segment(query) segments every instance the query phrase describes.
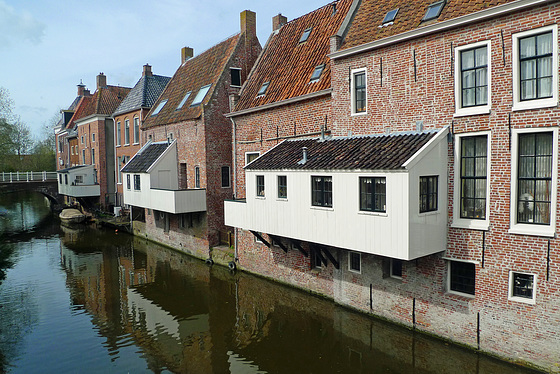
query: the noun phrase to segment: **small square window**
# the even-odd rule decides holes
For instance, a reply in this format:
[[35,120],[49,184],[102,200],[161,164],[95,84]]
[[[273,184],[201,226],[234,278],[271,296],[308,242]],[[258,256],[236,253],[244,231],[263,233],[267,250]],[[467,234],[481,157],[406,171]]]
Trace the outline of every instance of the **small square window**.
[[386,177],[359,177],[360,187],[360,211],[382,212],[386,211]]
[[475,264],[467,262],[453,261],[449,261],[449,290],[456,293],[470,295],[475,295],[475,275],[476,273]]
[[328,176],[311,176],[312,188],[312,206],[327,207],[331,208],[333,206],[332,195],[332,177]]
[[429,5],[425,15],[422,20],[422,21],[426,21],[438,18],[442,10],[445,5],[445,1],[439,1],[430,5]]
[[353,272],[356,272],[361,273],[361,254],[356,252],[349,252],[349,270]]
[[311,77],[310,80],[312,82],[319,80],[324,69],[325,65],[323,64],[316,67],[315,68]]
[[419,196],[420,204],[420,213],[428,212],[433,211],[437,211],[438,207],[438,176],[426,176],[424,177],[420,177],[420,198]]
[[299,41],[299,43],[302,43],[308,40],[309,37],[312,30],[312,28],[305,29]]
[[191,105],[191,107],[194,106],[201,104],[206,96],[211,86],[211,85],[212,84],[201,87],[194,99]]
[[399,10],[399,8],[391,10],[387,13],[382,22],[383,25],[390,23],[394,21]]
[[398,259],[391,259],[390,266],[390,276],[393,278],[402,279],[403,271],[403,261]]
[[277,180],[278,186],[278,198],[285,199],[287,198],[287,176],[278,176]]
[[263,83],[257,94],[257,96],[263,95],[265,94],[270,83],[271,82],[267,82]]
[[536,289],[536,275],[528,273],[516,272],[510,272],[509,287],[509,292],[508,299],[516,301],[534,304],[535,303]]
[[265,195],[265,184],[264,175],[260,175],[256,176],[256,188],[257,186],[256,195],[259,197],[264,197]]

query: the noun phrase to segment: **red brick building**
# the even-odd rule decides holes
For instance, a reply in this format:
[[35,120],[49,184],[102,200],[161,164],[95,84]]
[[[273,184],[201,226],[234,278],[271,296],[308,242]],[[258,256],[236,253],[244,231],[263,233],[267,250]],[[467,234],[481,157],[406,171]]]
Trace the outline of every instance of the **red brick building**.
[[[558,26],[560,3],[544,1],[387,1],[355,0],[341,29],[330,33],[330,95],[326,109],[331,138],[300,141],[286,140],[273,148],[273,142],[290,138],[290,118],[296,126],[318,112],[297,100],[274,99],[273,103],[242,105],[259,97],[254,87],[263,86],[261,64],[265,59],[266,49],[243,90],[234,113],[237,195],[246,202],[226,202],[226,224],[254,231],[239,231],[237,246],[240,267],[331,297],[337,302],[509,359],[534,365],[552,372],[560,371],[560,243],[557,239],[558,218]],[[408,137],[432,136],[415,154],[399,153]],[[285,52],[296,48],[296,35],[277,47]],[[259,152],[262,156],[244,169],[247,152]],[[276,34],[277,38],[292,24],[285,24]],[[343,9],[344,1],[331,4]],[[383,144],[383,152],[371,144]],[[273,36],[267,49],[275,46]]]
[[[159,242],[177,247],[199,257],[209,258],[209,247],[219,244],[219,233],[227,231],[223,221],[223,201],[232,197],[231,169],[232,165],[232,135],[231,121],[223,116],[229,112],[229,95],[239,91],[261,49],[256,33],[256,14],[245,10],[241,15],[241,31],[195,57],[191,48],[183,48],[181,65],[176,72],[144,121],[141,128],[145,148],[123,168],[124,177],[136,182],[124,187],[124,202],[135,207],[145,209],[145,222],[135,221],[135,233]],[[156,164],[154,160],[145,157],[153,152],[166,152],[165,162]],[[162,140],[171,146],[169,150],[150,147],[152,143],[161,144]],[[185,199],[194,199],[191,205],[183,206],[181,202],[186,193]],[[170,151],[176,160],[173,165],[167,164]],[[205,208],[192,212],[192,205],[197,207],[205,204]],[[169,198],[159,198],[160,194],[167,194]]]

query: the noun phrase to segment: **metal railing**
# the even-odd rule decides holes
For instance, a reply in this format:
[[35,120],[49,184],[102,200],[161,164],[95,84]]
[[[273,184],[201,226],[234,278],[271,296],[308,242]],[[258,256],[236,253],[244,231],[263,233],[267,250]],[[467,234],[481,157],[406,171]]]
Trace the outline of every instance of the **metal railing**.
[[16,171],[18,172],[1,172],[0,177],[0,182],[10,183],[15,182],[22,182],[45,181],[57,181],[57,172],[35,171],[22,172]]

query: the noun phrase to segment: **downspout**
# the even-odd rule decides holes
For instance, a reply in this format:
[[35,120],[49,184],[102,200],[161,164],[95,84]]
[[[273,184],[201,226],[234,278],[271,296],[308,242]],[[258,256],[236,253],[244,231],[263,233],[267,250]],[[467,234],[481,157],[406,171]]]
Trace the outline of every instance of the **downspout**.
[[[232,116],[230,118],[233,128],[233,179],[234,183],[233,188],[233,198],[235,199],[237,196],[237,168],[236,155],[237,151],[236,142],[236,124]],[[238,255],[238,228],[234,226],[234,261],[239,262]]]

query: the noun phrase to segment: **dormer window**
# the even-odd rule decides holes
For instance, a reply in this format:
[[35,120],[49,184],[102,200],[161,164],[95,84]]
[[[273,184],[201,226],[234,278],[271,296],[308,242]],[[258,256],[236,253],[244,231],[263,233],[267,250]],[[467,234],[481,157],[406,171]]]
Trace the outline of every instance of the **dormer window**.
[[201,104],[209,90],[211,86],[211,85],[212,84],[201,87],[194,99],[191,105],[191,107],[194,106]]
[[271,82],[267,82],[263,83],[257,94],[257,96],[260,96],[265,94],[270,83]]
[[177,110],[181,109],[190,96],[192,92],[193,91],[190,91],[186,93],[184,97],[179,104],[176,109]]
[[422,21],[426,21],[438,18],[442,10],[445,5],[445,1],[438,1],[428,6],[428,8],[425,15],[422,20]]
[[160,102],[156,108],[152,113],[151,116],[154,116],[158,114],[165,105],[166,104],[168,100],[166,99]]
[[299,43],[302,43],[308,40],[310,34],[312,30],[312,28],[305,29],[299,41]]
[[319,80],[324,69],[325,65],[323,64],[316,67],[315,68],[311,77],[310,80],[312,82]]
[[399,8],[391,10],[387,13],[382,22],[382,25],[386,25],[391,23],[394,21],[399,10]]

